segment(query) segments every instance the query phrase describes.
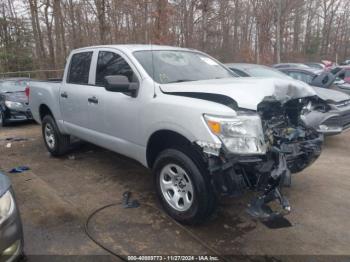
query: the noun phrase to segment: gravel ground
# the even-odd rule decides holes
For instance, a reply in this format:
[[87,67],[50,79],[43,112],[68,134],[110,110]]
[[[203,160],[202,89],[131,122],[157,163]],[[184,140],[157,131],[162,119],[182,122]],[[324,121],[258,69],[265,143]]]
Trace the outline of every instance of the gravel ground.
[[[148,206],[158,207],[153,190],[151,175],[149,171],[134,161],[110,151],[85,143],[77,143],[66,157],[52,158],[47,152],[42,140],[40,126],[33,124],[17,124],[10,127],[0,129],[0,170],[5,173],[14,166],[27,165],[32,170],[19,174],[9,174],[13,183],[22,217],[25,237],[25,254],[30,255],[102,255],[106,253],[89,239],[84,232],[84,224],[88,215],[94,210],[109,203],[119,203],[123,192],[128,190],[133,193],[132,197],[139,200],[141,206],[136,209],[124,209],[118,204],[97,214],[91,221],[91,231],[97,239],[119,254],[175,254],[213,254],[207,248],[195,241],[187,231],[175,224],[159,210]],[[285,189],[293,209],[285,225],[274,229],[251,219],[245,212],[246,203],[254,195],[248,194],[240,198],[223,200],[215,216],[204,225],[187,228],[209,246],[222,254],[237,255],[265,255],[269,256],[288,255],[350,255],[350,189],[350,132],[341,135],[327,138],[323,153],[317,162],[293,178],[291,188]],[[24,138],[27,140],[11,142],[11,148],[4,139],[10,137]]]

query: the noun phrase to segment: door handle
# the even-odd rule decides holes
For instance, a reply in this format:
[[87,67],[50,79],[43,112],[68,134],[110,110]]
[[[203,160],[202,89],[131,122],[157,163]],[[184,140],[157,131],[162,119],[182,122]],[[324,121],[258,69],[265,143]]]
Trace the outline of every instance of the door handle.
[[93,96],[93,97],[88,98],[88,102],[91,103],[98,104],[98,100],[97,97]]
[[64,98],[68,98],[68,96],[67,92],[63,92],[62,94],[61,92],[61,97]]

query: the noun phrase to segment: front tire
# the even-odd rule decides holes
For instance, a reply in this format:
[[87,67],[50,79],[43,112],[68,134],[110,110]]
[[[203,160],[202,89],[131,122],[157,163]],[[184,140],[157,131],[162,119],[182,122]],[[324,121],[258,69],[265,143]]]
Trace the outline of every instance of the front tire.
[[185,224],[198,224],[203,222],[214,212],[216,205],[216,196],[213,191],[209,181],[209,177],[206,170],[195,159],[188,150],[168,149],[160,153],[154,165],[154,176],[157,195],[165,211],[173,218],[179,222]]
[[47,115],[43,118],[42,123],[42,133],[45,145],[47,149],[51,154],[53,156],[60,156],[66,153],[68,150],[70,143],[70,136],[61,134],[54,119],[51,115]]

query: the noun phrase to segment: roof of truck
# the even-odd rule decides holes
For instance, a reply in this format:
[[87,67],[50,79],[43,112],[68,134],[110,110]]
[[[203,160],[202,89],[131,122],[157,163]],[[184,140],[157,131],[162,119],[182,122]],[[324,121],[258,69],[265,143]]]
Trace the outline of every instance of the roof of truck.
[[162,45],[146,44],[123,44],[119,45],[105,45],[91,46],[83,47],[75,50],[81,50],[95,48],[113,48],[121,50],[126,50],[131,52],[135,51],[154,50],[190,50],[192,49],[178,47]]

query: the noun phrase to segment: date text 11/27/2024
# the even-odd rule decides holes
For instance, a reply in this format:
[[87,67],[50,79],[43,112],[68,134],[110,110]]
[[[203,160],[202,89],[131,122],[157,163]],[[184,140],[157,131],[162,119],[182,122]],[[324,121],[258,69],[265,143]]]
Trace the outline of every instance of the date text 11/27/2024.
[[198,256],[158,256],[154,255],[156,256],[128,256],[127,259],[129,261],[218,261],[220,260],[219,257],[215,256],[204,255]]

